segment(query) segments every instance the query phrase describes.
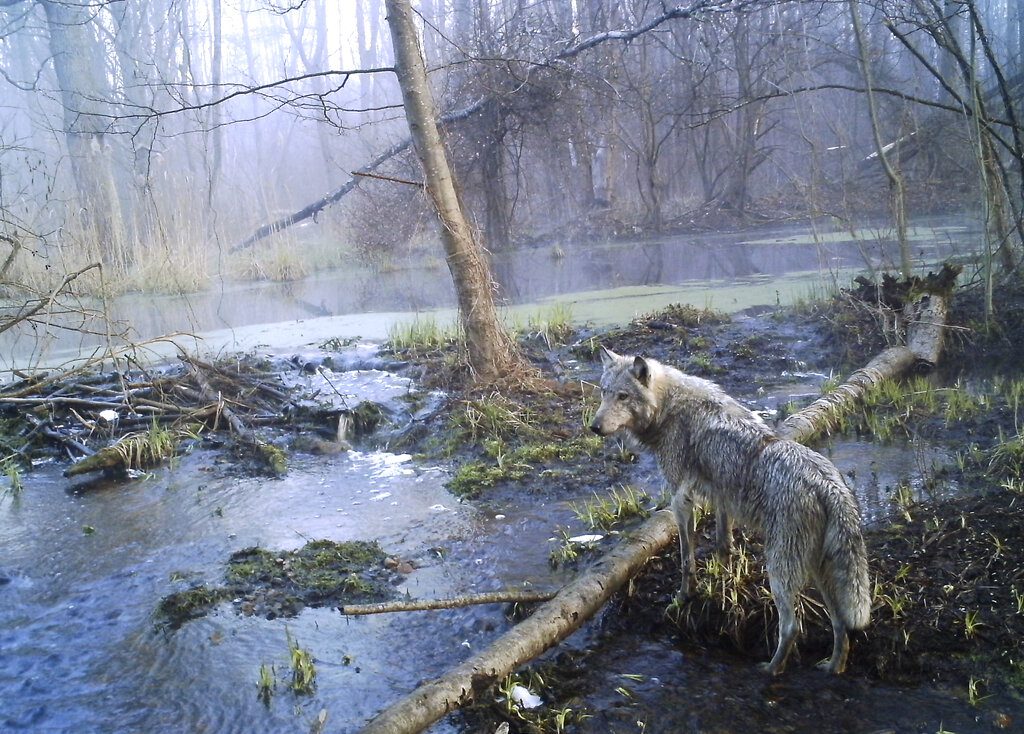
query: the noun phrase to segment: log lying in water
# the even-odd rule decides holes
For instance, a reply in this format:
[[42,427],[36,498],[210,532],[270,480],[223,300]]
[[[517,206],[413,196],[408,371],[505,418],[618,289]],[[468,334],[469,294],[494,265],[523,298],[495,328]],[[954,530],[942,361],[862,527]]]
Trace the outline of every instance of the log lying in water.
[[508,673],[558,643],[582,625],[655,555],[675,538],[675,523],[670,511],[657,512],[617,547],[604,556],[585,573],[561,589],[552,600],[543,604],[528,618],[497,639],[487,648],[439,678],[425,683],[409,695],[379,714],[363,730],[364,734],[393,734],[419,732],[448,713],[469,703]]
[[341,613],[347,616],[358,616],[388,613],[450,609],[474,605],[491,604],[516,604],[548,601],[555,596],[555,592],[519,590],[510,590],[484,593],[432,600],[406,599],[369,604],[347,604],[340,608]]
[[[498,638],[487,648],[436,679],[427,682],[374,717],[363,730],[363,734],[412,734],[423,730],[449,713],[469,703],[503,677],[567,637],[592,616],[655,555],[663,551],[677,537],[674,519],[669,511],[660,511],[646,521],[624,541],[575,580],[564,587],[552,600],[541,605],[532,616]],[[870,387],[882,380],[901,377],[919,362],[935,365],[941,353],[946,309],[945,297],[933,295],[923,298],[919,314],[909,326],[907,346],[887,348],[837,389],[788,419],[780,428],[781,434],[794,440],[805,441],[830,429],[835,418],[854,407]]]
[[940,358],[943,345],[943,336],[947,314],[947,303],[944,297],[926,294],[921,300],[907,306],[904,310],[908,323],[907,332],[907,345],[890,347],[879,353],[864,367],[853,372],[844,383],[800,411],[788,417],[777,430],[779,434],[792,440],[806,442],[833,429],[841,416],[849,412],[864,396],[867,391],[882,381],[901,376],[919,365],[934,366]]

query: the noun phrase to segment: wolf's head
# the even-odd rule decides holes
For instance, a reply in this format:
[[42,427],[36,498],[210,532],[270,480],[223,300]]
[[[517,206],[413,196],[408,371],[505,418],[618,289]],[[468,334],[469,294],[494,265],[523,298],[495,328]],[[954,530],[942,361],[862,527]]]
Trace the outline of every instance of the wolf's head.
[[656,364],[641,357],[621,356],[602,346],[601,355],[604,369],[601,381],[602,402],[590,426],[591,430],[602,436],[608,436],[620,430],[627,430],[635,434],[643,433],[652,422],[656,409],[656,401],[652,386]]

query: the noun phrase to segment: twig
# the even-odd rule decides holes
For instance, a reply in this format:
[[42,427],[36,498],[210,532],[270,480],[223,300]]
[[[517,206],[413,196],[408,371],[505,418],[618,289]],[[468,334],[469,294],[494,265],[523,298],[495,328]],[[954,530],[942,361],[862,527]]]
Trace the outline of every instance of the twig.
[[70,407],[74,406],[104,410],[119,407],[124,407],[123,401],[119,398],[116,402],[112,400],[108,401],[83,398],[55,396],[21,397],[7,397],[0,395],[0,403],[8,403],[14,405],[64,405]]
[[66,286],[88,271],[101,267],[100,263],[93,263],[75,272],[67,274],[60,283],[55,286],[47,296],[39,298],[36,304],[29,308],[27,303],[23,306],[28,309],[17,313],[8,320],[0,323],[0,334],[20,323],[30,319],[56,300]]
[[553,598],[557,592],[509,590],[442,599],[426,600],[402,600],[370,604],[351,604],[340,607],[341,613],[350,616],[357,616],[384,613],[449,609],[482,604],[507,603],[530,603],[547,601]]
[[237,435],[240,440],[252,447],[270,470],[276,475],[283,475],[286,470],[284,455],[280,450],[263,440],[246,426],[233,410],[227,405],[225,399],[211,387],[199,366],[200,362],[182,354],[181,359],[186,365],[204,400],[216,405],[218,416],[223,415],[231,428]]
[[84,456],[90,456],[95,453],[92,449],[85,445],[68,436],[64,435],[50,427],[49,420],[41,420],[27,413],[24,418],[33,425],[33,432],[37,432],[49,439],[57,442],[70,449],[74,449]]
[[397,183],[423,188],[426,185],[421,181],[416,181],[364,171],[352,171],[351,175]]

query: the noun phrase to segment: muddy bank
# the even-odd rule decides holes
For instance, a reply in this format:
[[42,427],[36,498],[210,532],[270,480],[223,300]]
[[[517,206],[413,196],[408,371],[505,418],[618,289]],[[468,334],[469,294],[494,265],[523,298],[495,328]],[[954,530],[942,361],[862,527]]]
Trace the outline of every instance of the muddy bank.
[[[913,447],[919,441],[941,447],[952,460],[923,469],[922,487],[890,486],[890,512],[867,532],[875,599],[872,625],[854,638],[849,676],[841,681],[823,680],[812,665],[829,653],[832,630],[812,592],[804,603],[806,631],[790,674],[775,682],[745,672],[771,654],[776,623],[765,580],[758,537],[743,537],[741,567],[716,568],[704,553],[697,575],[712,579],[704,596],[681,608],[671,604],[678,577],[677,552],[653,561],[624,595],[605,611],[584,649],[554,651],[515,679],[543,690],[546,705],[536,712],[521,712],[495,691],[496,703],[465,714],[469,729],[508,721],[515,731],[555,731],[568,721],[580,731],[654,731],[733,731],[735,724],[720,721],[729,689],[739,684],[738,723],[772,731],[824,730],[848,731],[868,726],[911,732],[930,725],[940,713],[952,731],[1004,730],[1024,721],[1024,666],[1016,643],[1024,634],[1024,544],[1019,543],[1024,493],[1020,480],[1024,451],[1017,429],[1023,417],[1019,374],[996,375],[964,357],[965,351],[1011,357],[1020,342],[1007,337],[1021,328],[1015,317],[983,331],[974,317],[976,296],[968,291],[953,314],[958,338],[941,372],[920,383],[889,388],[840,428],[844,436]],[[532,495],[552,496],[591,485],[599,494],[619,485],[658,491],[661,479],[650,460],[615,442],[589,445],[567,458],[553,457],[528,447],[583,442],[599,366],[594,354],[599,342],[623,353],[644,353],[715,381],[771,420],[809,401],[865,347],[842,317],[844,302],[811,308],[727,317],[683,306],[645,317],[625,329],[602,333],[576,332],[561,347],[536,339],[527,342],[532,359],[556,385],[538,400],[533,392],[503,393],[492,426],[470,436],[460,432],[466,407],[495,400],[495,396],[456,392],[428,431],[434,439],[417,445],[426,455],[438,450],[457,467],[474,466],[466,496],[516,501]],[[610,666],[634,671],[654,640],[675,651],[659,657],[711,658],[709,677],[721,690],[684,704],[685,715],[666,715],[681,690],[665,678],[681,674],[666,663],[635,679],[655,678],[658,684],[609,686]],[[820,725],[800,689],[806,687],[840,707],[852,696],[876,702],[850,707],[847,715]],[[931,709],[911,712],[904,707],[905,695]],[[585,565],[586,552],[556,561]],[[418,369],[429,377],[433,359],[420,360]],[[515,471],[506,471],[507,456],[517,456]],[[905,391],[917,397],[909,402],[895,396]]]

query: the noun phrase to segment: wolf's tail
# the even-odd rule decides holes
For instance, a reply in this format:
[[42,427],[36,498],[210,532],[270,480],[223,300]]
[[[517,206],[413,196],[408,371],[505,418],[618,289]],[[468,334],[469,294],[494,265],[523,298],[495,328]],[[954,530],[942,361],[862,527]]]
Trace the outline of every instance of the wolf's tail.
[[861,531],[859,511],[855,497],[848,490],[831,494],[828,504],[828,518],[822,555],[821,581],[837,607],[837,611],[849,629],[863,629],[869,623],[872,598],[865,545]]

